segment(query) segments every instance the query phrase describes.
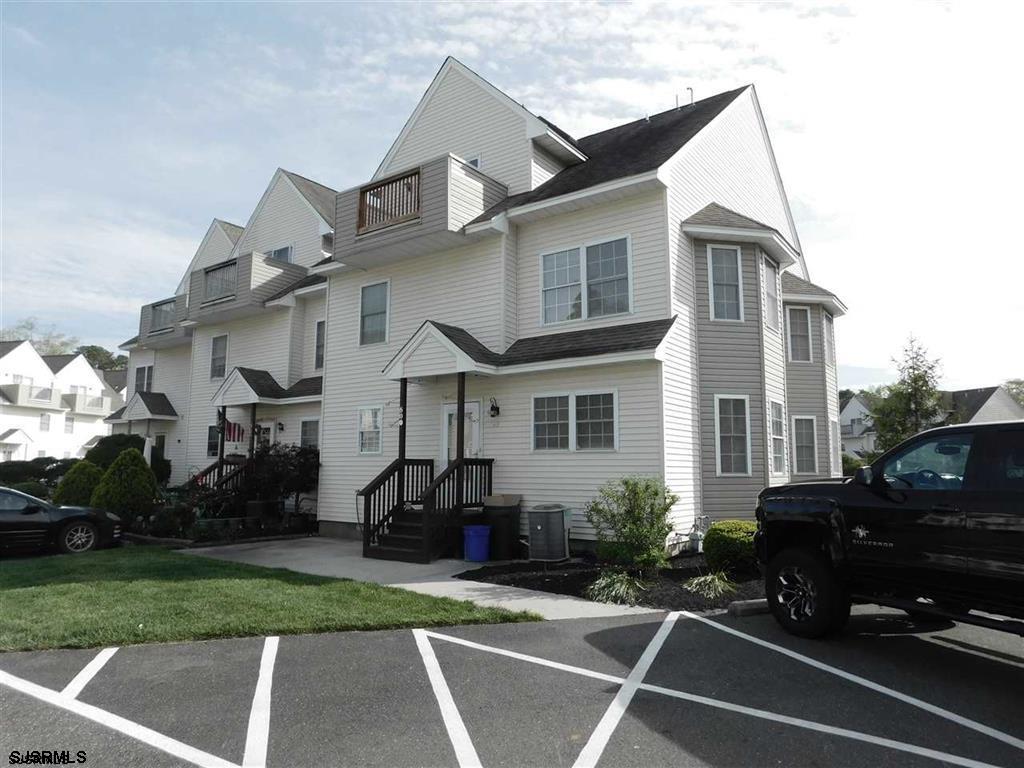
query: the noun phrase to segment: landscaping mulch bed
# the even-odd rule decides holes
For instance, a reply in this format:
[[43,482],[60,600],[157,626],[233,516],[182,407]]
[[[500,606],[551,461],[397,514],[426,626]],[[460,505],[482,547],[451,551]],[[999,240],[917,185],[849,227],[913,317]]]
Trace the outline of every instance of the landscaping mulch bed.
[[[660,570],[657,577],[650,580],[639,600],[641,606],[671,610],[701,611],[724,608],[732,601],[764,598],[763,578],[757,573],[740,574],[733,577],[737,585],[735,592],[715,600],[708,600],[685,589],[683,585],[689,578],[709,573],[702,554],[678,556],[671,561],[671,567]],[[549,564],[530,562],[519,562],[490,566],[485,566],[458,574],[456,578],[519,587],[557,594],[586,598],[586,590],[600,575],[602,568],[593,562],[574,560],[565,563]]]

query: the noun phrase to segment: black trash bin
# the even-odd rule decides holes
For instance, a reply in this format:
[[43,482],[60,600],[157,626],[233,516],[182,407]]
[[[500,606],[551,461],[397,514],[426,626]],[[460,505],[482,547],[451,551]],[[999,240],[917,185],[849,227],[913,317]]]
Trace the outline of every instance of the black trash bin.
[[483,511],[486,524],[491,526],[490,556],[492,560],[511,560],[519,557],[520,519],[520,507],[521,495],[499,495],[485,497]]

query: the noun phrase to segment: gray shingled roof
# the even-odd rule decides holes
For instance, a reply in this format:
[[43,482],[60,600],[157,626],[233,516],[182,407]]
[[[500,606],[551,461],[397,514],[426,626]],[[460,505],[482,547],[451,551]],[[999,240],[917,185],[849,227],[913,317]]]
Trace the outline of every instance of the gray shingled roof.
[[670,158],[739,96],[749,85],[699,101],[578,139],[574,145],[589,158],[585,161],[566,168],[535,189],[506,198],[478,217],[471,224],[488,220],[500,212],[523,205],[564,195],[603,183],[655,170]]
[[278,300],[297,290],[326,282],[326,277],[319,275],[308,275],[299,279],[285,288],[275,293],[264,301],[267,303]]
[[118,346],[125,346],[131,344],[137,343],[139,339],[139,335],[136,335],[123,342]]
[[59,355],[44,355],[41,357],[54,374],[58,373],[78,356],[75,354],[61,354]]
[[713,202],[687,219],[684,224],[715,226],[733,228],[770,230],[777,233],[774,228]]
[[136,393],[151,414],[155,416],[178,416],[176,411],[165,394],[157,392],[140,391]]
[[216,220],[233,244],[236,244],[244,231],[244,227],[219,219]]
[[820,296],[831,296],[836,297],[834,293],[822,287],[801,278],[790,272],[782,272],[782,288],[784,293],[791,294],[822,297]]
[[110,414],[109,416],[105,417],[104,421],[112,421],[120,419],[125,411],[127,406],[124,406]]
[[11,341],[0,341],[0,358],[4,357],[10,352],[23,343],[26,340],[13,340]]
[[995,393],[1000,388],[996,386],[989,387],[952,391],[940,391],[941,402],[944,409],[955,414],[963,422],[969,422]]
[[319,183],[289,171],[282,169],[280,170],[289,178],[299,191],[310,203],[322,218],[334,229],[336,191]]
[[664,338],[674,322],[673,318],[529,337],[517,340],[503,353],[497,353],[489,349],[464,329],[434,321],[428,321],[471,358],[478,363],[495,366],[507,366],[624,352],[655,349]]
[[121,369],[117,370],[103,370],[99,371],[100,375],[111,388],[118,391],[123,390],[126,386],[128,373],[126,369]]
[[269,372],[264,370],[239,367],[238,372],[254,391],[256,395],[262,398],[280,399],[314,396],[322,395],[322,376],[315,376],[302,379],[286,389],[279,384]]

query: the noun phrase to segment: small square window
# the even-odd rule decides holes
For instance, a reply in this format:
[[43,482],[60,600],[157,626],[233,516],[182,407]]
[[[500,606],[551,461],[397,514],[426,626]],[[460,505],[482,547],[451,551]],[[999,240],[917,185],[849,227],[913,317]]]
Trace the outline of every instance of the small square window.
[[569,448],[569,395],[534,398],[534,450],[565,450]]

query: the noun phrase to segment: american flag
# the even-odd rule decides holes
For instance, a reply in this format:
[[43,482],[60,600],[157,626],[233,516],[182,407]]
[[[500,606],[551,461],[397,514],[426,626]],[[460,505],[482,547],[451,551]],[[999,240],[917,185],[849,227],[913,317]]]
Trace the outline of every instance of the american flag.
[[225,420],[225,440],[228,442],[244,442],[245,430],[240,424],[234,423],[228,420]]

